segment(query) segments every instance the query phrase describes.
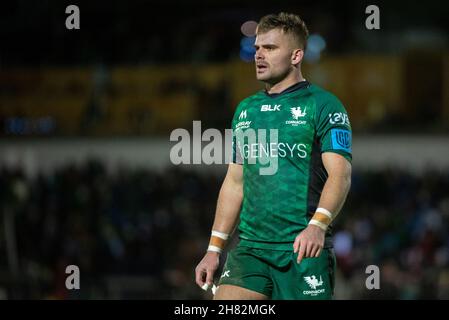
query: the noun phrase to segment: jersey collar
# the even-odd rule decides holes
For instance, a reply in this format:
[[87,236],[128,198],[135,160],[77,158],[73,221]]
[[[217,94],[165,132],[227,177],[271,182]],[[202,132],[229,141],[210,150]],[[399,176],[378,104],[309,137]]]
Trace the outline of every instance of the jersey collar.
[[276,93],[270,94],[265,90],[264,89],[264,94],[269,97],[273,98],[289,93],[305,88],[309,87],[310,85],[310,83],[306,80],[302,81],[301,81],[287,88],[281,92],[280,93]]

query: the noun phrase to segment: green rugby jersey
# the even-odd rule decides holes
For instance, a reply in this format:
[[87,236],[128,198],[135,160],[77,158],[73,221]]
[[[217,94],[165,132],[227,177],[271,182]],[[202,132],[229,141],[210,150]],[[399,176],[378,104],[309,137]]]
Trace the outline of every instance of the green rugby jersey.
[[[238,105],[232,121],[233,137],[233,163],[243,164],[243,186],[244,194],[240,217],[239,229],[241,244],[258,248],[266,248],[284,250],[291,250],[294,239],[308,224],[317,207],[327,175],[321,159],[321,152],[335,152],[345,157],[348,161],[352,161],[352,132],[347,112],[339,100],[332,94],[304,80],[292,86],[281,93],[271,95],[261,91],[245,99]],[[331,246],[331,225],[326,234],[325,246]]]

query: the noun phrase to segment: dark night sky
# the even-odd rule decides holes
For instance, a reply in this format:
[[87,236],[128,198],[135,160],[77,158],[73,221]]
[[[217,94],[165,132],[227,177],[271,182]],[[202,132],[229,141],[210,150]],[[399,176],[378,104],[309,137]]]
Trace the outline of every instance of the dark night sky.
[[[178,62],[188,62],[201,41],[209,42],[212,48],[207,57],[208,61],[222,61],[228,59],[238,49],[241,36],[240,25],[247,20],[256,20],[268,13],[283,11],[292,11],[300,14],[309,26],[309,30],[322,32],[329,41],[329,51],[338,53],[348,51],[358,46],[353,30],[364,23],[366,16],[363,9],[369,4],[378,4],[381,12],[381,39],[387,39],[388,33],[409,29],[434,28],[449,34],[448,4],[441,0],[421,2],[415,1],[300,1],[278,1],[269,3],[258,1],[113,1],[30,1],[20,0],[3,3],[0,14],[0,66],[53,64],[72,65],[88,64],[101,61],[111,64],[149,62],[163,63]],[[65,27],[65,7],[70,4],[78,4],[81,12],[81,30],[68,31]]]

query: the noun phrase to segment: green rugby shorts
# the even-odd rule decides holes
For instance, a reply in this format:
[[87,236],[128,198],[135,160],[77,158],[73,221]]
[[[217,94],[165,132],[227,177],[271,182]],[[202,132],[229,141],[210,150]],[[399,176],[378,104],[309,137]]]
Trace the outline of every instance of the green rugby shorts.
[[265,295],[269,298],[275,300],[313,300],[332,299],[334,288],[336,261],[334,252],[332,248],[324,248],[318,258],[303,258],[300,264],[296,262],[298,254],[293,252],[293,245],[291,250],[286,251],[254,248],[239,245],[234,249],[229,252],[219,281],[219,285],[233,285],[248,289]]

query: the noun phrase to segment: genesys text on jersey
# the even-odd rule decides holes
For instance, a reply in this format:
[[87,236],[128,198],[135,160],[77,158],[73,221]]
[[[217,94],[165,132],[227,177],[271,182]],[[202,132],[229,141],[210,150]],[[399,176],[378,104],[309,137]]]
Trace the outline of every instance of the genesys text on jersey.
[[244,131],[234,131],[226,128],[224,133],[216,129],[212,128],[206,129],[203,133],[201,127],[201,121],[193,121],[193,126],[191,134],[187,129],[180,128],[173,130],[170,136],[170,141],[177,142],[170,150],[170,160],[174,165],[205,164],[209,165],[214,164],[228,164],[234,161],[236,151],[242,159],[247,159],[249,164],[256,164],[261,165],[260,170],[261,175],[274,175],[277,171],[277,161],[278,156],[287,156],[287,151],[291,154],[296,150],[299,152],[304,152],[301,146],[287,146],[287,144],[278,142],[278,130],[274,129],[266,130],[262,129],[254,130],[250,128]]
[[[290,136],[290,141],[284,141],[287,136],[277,129],[260,129],[247,128],[243,130],[237,130],[227,129],[223,131],[212,128],[202,131],[201,121],[193,121],[192,131],[182,128],[174,129],[170,136],[170,141],[175,142],[170,151],[170,160],[174,165],[207,164],[205,165],[235,163],[257,165],[261,175],[273,175],[277,173],[279,166],[279,159],[288,158],[289,161],[309,161],[311,153],[313,140],[307,141],[295,141]],[[350,135],[343,135],[345,129],[329,130],[333,134],[334,148],[339,149],[350,150]],[[344,117],[335,120],[345,121]]]

